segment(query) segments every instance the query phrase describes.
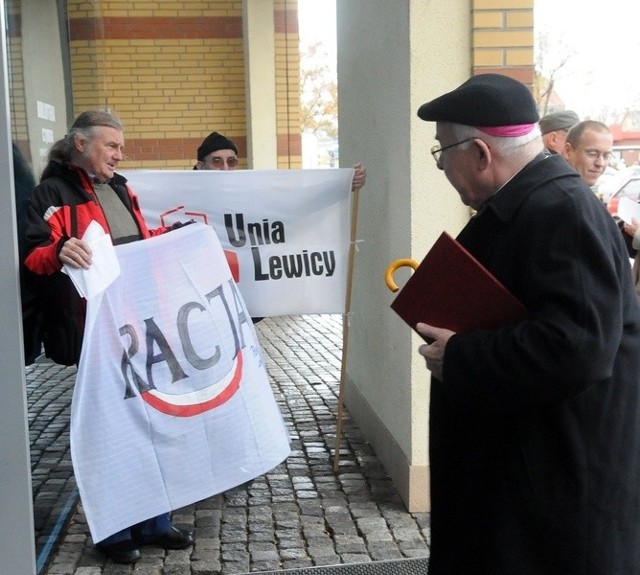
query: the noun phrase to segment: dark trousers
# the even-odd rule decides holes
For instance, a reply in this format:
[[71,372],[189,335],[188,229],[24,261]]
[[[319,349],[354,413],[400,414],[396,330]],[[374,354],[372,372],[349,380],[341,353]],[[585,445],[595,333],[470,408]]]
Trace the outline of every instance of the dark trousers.
[[139,537],[152,539],[168,532],[172,526],[169,513],[166,513],[142,522],[117,532],[104,539],[99,543],[106,544],[111,544],[127,540],[132,539],[132,531]]

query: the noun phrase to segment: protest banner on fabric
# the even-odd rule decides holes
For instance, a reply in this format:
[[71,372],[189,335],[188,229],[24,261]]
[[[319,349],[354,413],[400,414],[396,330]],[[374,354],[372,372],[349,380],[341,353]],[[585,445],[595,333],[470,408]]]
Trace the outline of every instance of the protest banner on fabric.
[[315,170],[162,171],[139,170],[122,172],[139,199],[145,219],[151,227],[192,219],[203,221],[213,226],[229,259],[242,294],[252,316],[268,316],[344,312],[350,237],[350,191],[354,169],[319,169]]
[[74,471],[93,540],[98,541],[135,523],[212,496],[261,475],[282,462],[290,452],[288,435],[270,386],[251,319],[229,269],[219,241],[210,226],[193,224],[160,236],[115,247],[122,274],[100,294],[88,301],[85,333],[72,404],[71,446]]

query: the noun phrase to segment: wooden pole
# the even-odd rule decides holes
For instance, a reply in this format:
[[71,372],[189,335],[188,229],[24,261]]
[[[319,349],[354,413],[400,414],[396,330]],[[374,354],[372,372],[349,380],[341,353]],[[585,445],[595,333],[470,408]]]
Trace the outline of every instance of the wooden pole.
[[342,431],[342,424],[345,382],[346,378],[346,362],[348,347],[352,287],[353,281],[353,273],[356,242],[356,235],[358,212],[359,189],[352,192],[354,193],[351,215],[350,246],[349,248],[348,261],[345,312],[343,316],[343,336],[340,383],[339,386],[338,409],[333,468],[334,472],[338,471],[340,459],[340,447]]

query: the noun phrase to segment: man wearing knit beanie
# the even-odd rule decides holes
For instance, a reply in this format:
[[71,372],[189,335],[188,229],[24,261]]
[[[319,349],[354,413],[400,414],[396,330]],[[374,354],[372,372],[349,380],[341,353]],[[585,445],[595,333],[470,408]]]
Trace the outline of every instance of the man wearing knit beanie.
[[193,169],[200,170],[235,170],[238,165],[238,149],[234,142],[219,133],[214,131],[205,138],[197,151],[197,162]]
[[[197,151],[197,162],[193,169],[196,170],[235,170],[238,166],[238,149],[234,142],[219,133],[214,131],[205,138]],[[359,163],[353,166],[355,172],[352,184],[352,191],[356,191],[362,188],[366,181],[366,169]]]

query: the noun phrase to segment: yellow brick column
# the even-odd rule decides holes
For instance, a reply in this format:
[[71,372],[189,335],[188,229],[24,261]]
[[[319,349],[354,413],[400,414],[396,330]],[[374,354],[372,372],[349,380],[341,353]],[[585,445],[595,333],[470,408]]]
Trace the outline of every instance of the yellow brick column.
[[287,169],[298,169],[302,167],[301,123],[300,110],[300,62],[297,0],[274,0],[275,38],[276,96],[276,107],[278,150],[278,168]]
[[534,0],[472,0],[472,57],[473,73],[498,73],[507,75],[521,81],[529,86],[533,86],[534,74],[534,25],[533,8]]

